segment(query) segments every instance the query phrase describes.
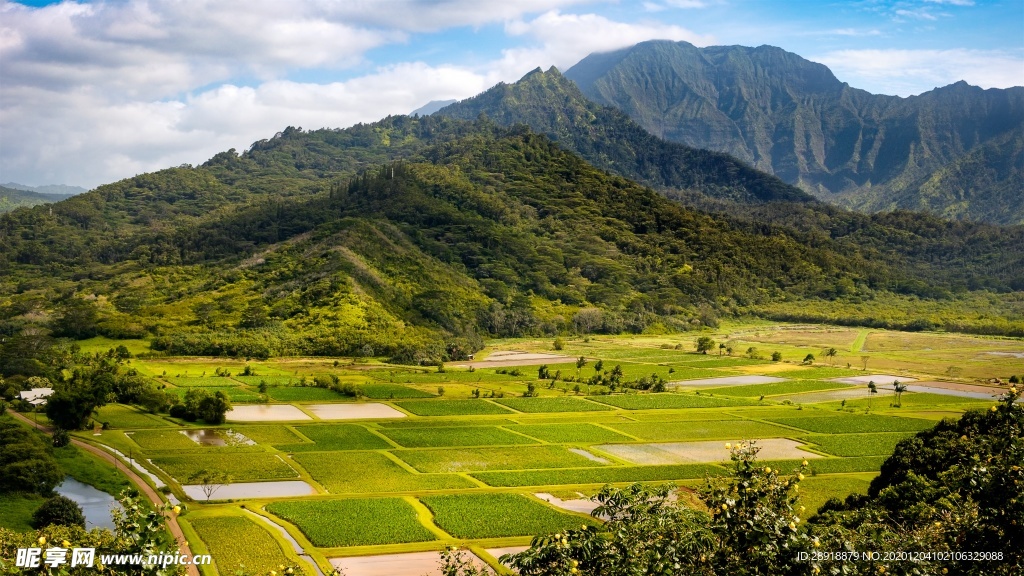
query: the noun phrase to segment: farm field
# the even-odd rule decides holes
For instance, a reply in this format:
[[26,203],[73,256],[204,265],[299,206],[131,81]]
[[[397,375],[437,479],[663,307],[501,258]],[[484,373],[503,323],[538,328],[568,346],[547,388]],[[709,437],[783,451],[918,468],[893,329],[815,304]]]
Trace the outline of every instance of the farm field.
[[[777,448],[761,460],[786,472],[807,458],[812,474],[800,486],[806,518],[828,499],[863,492],[897,442],[969,408],[988,408],[990,402],[944,394],[904,392],[898,408],[891,389],[870,396],[865,385],[837,382],[832,379],[879,375],[987,386],[983,379],[1024,373],[1024,360],[997,356],[986,373],[986,351],[1018,350],[998,339],[750,322],[724,326],[711,337],[738,352],[695,354],[696,334],[566,338],[564,351],[553,352],[551,339],[496,340],[480,354],[516,351],[587,359],[585,366],[551,362],[547,373],[561,372],[560,380],[538,379],[541,363],[500,367],[478,363],[473,370],[450,363],[443,368],[386,365],[379,359],[355,367],[348,359],[271,359],[248,363],[259,376],[241,376],[246,362],[213,358],[139,358],[132,365],[179,395],[193,388],[225,391],[236,403],[251,402],[221,427],[191,423],[127,406],[107,405],[94,417],[111,431],[75,433],[82,440],[109,444],[165,479],[176,497],[186,499],[180,486],[201,471],[225,472],[232,482],[306,481],[315,492],[304,496],[240,498],[190,502],[188,537],[212,552],[219,574],[232,574],[239,559],[273,566],[296,563],[287,541],[244,509],[256,512],[281,527],[325,571],[345,557],[435,552],[451,545],[497,548],[526,546],[533,535],[559,531],[591,520],[533,496],[545,492],[563,499],[593,494],[607,483],[668,482],[691,488],[731,473],[724,442],[759,440]],[[664,393],[590,385],[583,381],[619,366],[624,383],[656,375],[673,384]],[[253,441],[252,445],[203,446],[180,432],[204,429],[224,437],[229,430]],[[330,374],[361,387],[365,397],[353,398],[299,382]],[[228,533],[267,543],[266,557],[241,558]],[[686,386],[687,380],[733,379],[710,385]],[[943,345],[950,346],[942,359],[926,360]],[[959,379],[946,374],[953,363],[963,366]],[[757,348],[761,357],[748,358],[737,351]],[[821,355],[827,346],[838,349],[836,358]],[[809,353],[817,358],[813,364],[800,364]],[[532,383],[538,397],[523,396]],[[766,360],[777,350],[783,361]],[[232,376],[214,376],[218,368]],[[258,389],[266,383],[265,401]]]

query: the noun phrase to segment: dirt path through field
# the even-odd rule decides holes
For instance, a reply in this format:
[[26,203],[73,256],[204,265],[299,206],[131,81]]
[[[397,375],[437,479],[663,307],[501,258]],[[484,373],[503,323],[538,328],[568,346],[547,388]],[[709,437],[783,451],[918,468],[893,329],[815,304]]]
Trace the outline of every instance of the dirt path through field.
[[[164,503],[159,494],[132,470],[127,468],[112,455],[92,445],[77,439],[72,439],[72,444],[114,465],[116,469],[128,477],[149,500],[156,506],[161,507]],[[165,515],[170,531],[178,544],[181,555],[192,558],[192,552],[177,520],[173,515]],[[48,434],[52,434],[52,427],[37,426],[26,417],[13,411],[8,411],[12,416]],[[198,568],[194,565],[188,565],[187,569],[189,576],[201,576]]]

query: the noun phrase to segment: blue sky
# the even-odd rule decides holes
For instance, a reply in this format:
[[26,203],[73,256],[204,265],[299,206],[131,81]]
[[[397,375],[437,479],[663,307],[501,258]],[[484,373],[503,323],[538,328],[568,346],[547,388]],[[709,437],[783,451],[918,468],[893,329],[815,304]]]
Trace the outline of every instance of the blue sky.
[[353,0],[330,2],[314,0],[110,0],[103,2],[0,1],[0,180],[34,185],[58,183],[93,186],[169,166],[200,162],[227,148],[241,149],[290,125],[312,128],[348,126],[410,111],[433,99],[467,98],[500,81],[514,81],[536,66],[566,69],[591,52],[612,50],[650,39],[686,40],[700,46],[730,44],[778,46],[829,66],[840,80],[872,92],[908,96],[961,80],[987,88],[1024,84],[1024,3],[1020,0],[658,0],[636,1],[584,0]]

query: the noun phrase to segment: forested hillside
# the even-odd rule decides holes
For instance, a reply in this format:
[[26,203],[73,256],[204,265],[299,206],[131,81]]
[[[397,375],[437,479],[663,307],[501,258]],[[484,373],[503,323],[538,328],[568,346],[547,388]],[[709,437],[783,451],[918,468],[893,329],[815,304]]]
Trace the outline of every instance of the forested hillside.
[[986,90],[960,82],[907,98],[867,93],[838,80],[828,68],[775,47],[716,46],[699,48],[685,42],[652,41],[614,52],[591,55],[564,73],[590,98],[599,104],[617,107],[650,132],[668,140],[730,154],[830,202],[867,211],[900,209],[925,210],[944,217],[1008,224],[1024,224],[1024,157],[1021,144],[1024,131],[1024,87]]
[[[408,362],[457,358],[479,347],[484,336],[692,329],[774,304],[807,302],[890,303],[895,298],[928,299],[957,312],[948,318],[904,304],[878,320],[902,327],[924,316],[938,328],[955,316],[958,329],[1024,334],[1024,322],[997,292],[1019,287],[1024,230],[956,224],[909,215],[849,218],[841,211],[814,228],[801,216],[789,227],[740,218],[730,219],[686,207],[620,176],[609,175],[523,126],[507,129],[485,121],[398,117],[345,130],[287,130],[241,154],[222,152],[200,167],[181,167],[131,178],[50,206],[0,216],[0,332],[10,336],[0,363],[22,366],[25,352],[51,337],[152,338],[154,347],[182,354],[377,354]],[[768,203],[762,210],[793,213],[799,204]],[[998,308],[1001,324],[991,323],[991,307]],[[995,292],[966,293],[984,286]]]

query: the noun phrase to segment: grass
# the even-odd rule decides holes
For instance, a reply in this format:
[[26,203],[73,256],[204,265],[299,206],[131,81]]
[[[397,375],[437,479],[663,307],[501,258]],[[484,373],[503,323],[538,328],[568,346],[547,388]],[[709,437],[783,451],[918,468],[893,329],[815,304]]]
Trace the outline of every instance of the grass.
[[591,423],[554,423],[550,424],[536,424],[507,426],[510,429],[546,442],[565,443],[592,443],[629,442],[631,438]]
[[293,457],[318,482],[331,492],[337,494],[347,493],[394,492],[467,488],[472,488],[475,484],[464,478],[451,474],[413,474],[384,455],[376,452],[313,452],[297,454]]
[[553,397],[545,398],[509,398],[496,400],[498,403],[521,412],[532,413],[604,411],[612,409],[604,405],[590,402],[583,398],[569,397]]
[[834,367],[812,366],[814,367],[796,368],[792,370],[782,371],[772,373],[772,376],[783,378],[802,379],[824,379],[864,375],[866,374],[863,370]]
[[133,441],[145,450],[182,450],[195,449],[200,448],[198,444],[177,430],[141,430],[127,433],[127,434]]
[[299,443],[303,442],[303,438],[299,436],[289,427],[277,425],[278,426],[262,425],[254,425],[252,426],[241,426],[233,427],[232,430],[241,434],[260,444],[274,445]]
[[608,424],[611,428],[639,438],[656,441],[714,439],[736,440],[775,437],[788,437],[800,434],[785,428],[759,422],[739,420],[721,420],[715,421],[639,422],[635,423]]
[[484,415],[503,414],[510,414],[512,411],[493,403],[479,399],[469,400],[427,400],[394,402],[397,406],[413,414],[422,416]]
[[596,525],[594,521],[556,511],[546,505],[521,495],[513,494],[473,494],[462,495],[428,496],[420,499],[434,513],[436,524],[450,534],[459,538],[485,538],[538,535],[562,531],[571,528],[577,528],[582,524]]
[[220,516],[222,517],[187,518],[188,523],[194,528],[209,550],[220,574],[233,574],[242,567],[249,574],[267,573],[271,570],[277,570],[279,565],[289,565],[294,563],[285,554],[277,541],[267,531],[248,518],[240,517]]
[[834,418],[795,417],[781,418],[769,418],[770,421],[822,434],[837,434],[875,432],[914,432],[933,427],[934,423],[928,420],[875,415],[852,415],[844,413],[836,413]]
[[372,399],[413,398],[430,398],[436,395],[406,386],[396,384],[384,383],[366,383],[359,385],[367,397]]
[[669,394],[634,394],[601,396],[591,397],[592,400],[629,410],[688,408],[707,408],[750,405],[750,402],[730,398],[718,397],[712,397],[705,394],[698,395],[694,394]]
[[755,385],[741,385],[710,389],[706,391],[710,393],[745,397],[768,396],[816,391],[855,388],[850,385],[834,382],[810,380],[798,380],[794,381]]
[[275,502],[266,507],[268,511],[295,524],[316,547],[327,547],[374,545],[417,542],[435,540],[435,536],[418,521],[416,510],[407,502],[399,498],[377,498],[373,499],[357,499]]
[[[212,395],[222,391],[230,401],[238,403],[255,403],[261,400],[260,395],[256,392],[245,389],[239,386],[210,386],[203,389]],[[187,388],[176,388],[170,390],[177,394],[179,398],[183,398],[189,389]]]
[[112,465],[73,445],[54,449],[54,455],[63,471],[75,479],[116,497],[125,489],[134,488],[133,484],[120,472]]
[[179,387],[228,387],[237,383],[230,378],[215,376],[172,376],[165,379],[172,384]]
[[497,470],[563,468],[597,466],[602,465],[560,446],[543,445],[536,446],[433,450],[403,450],[394,452],[397,456],[418,470],[424,472],[455,472]]
[[36,494],[6,493],[0,499],[0,528],[5,528],[17,532],[24,532],[32,530],[30,523],[35,510],[44,502],[45,498]]
[[801,518],[806,518],[812,516],[829,498],[836,498],[843,500],[850,494],[866,494],[870,482],[869,475],[857,476],[830,476],[807,477],[801,484],[800,497],[798,504],[805,507],[805,511],[801,514]]
[[544,470],[478,472],[471,475],[493,487],[510,487],[591,484],[601,484],[623,482],[651,482],[703,478],[707,475],[720,476],[727,474],[726,470],[720,467],[704,464],[684,464],[680,465],[668,465]]
[[294,469],[276,455],[261,452],[223,453],[213,454],[193,454],[169,456],[160,456],[152,459],[153,463],[175,478],[180,484],[187,484],[190,476],[199,471],[205,469],[222,471],[231,476],[231,482],[289,479],[293,479],[298,476]]
[[173,424],[156,416],[145,413],[133,407],[117,404],[108,404],[98,409],[94,420],[101,423],[105,422],[109,424],[111,428],[122,429],[149,428],[172,426]]
[[[879,471],[882,463],[888,456],[864,456],[866,457],[832,458],[812,459],[808,460],[810,470],[813,475]],[[786,473],[796,468],[801,464],[801,460],[793,459],[785,460],[764,460],[761,464],[782,470]]]
[[534,440],[497,427],[475,426],[461,427],[431,428],[427,427],[381,430],[384,434],[400,445],[410,448],[501,445],[534,444]]
[[329,389],[310,386],[272,386],[267,388],[267,394],[269,398],[275,401],[286,402],[303,402],[328,401],[341,400],[347,397],[335,391]]
[[817,445],[823,451],[836,456],[850,457],[863,456],[886,455],[892,454],[897,443],[912,434],[897,432],[893,433],[880,433],[821,435],[805,436],[803,440]]
[[294,429],[311,440],[315,443],[276,445],[278,449],[288,452],[312,451],[349,450],[367,450],[392,448],[392,446],[383,439],[372,433],[363,426],[352,424],[331,424],[323,425],[298,426]]

